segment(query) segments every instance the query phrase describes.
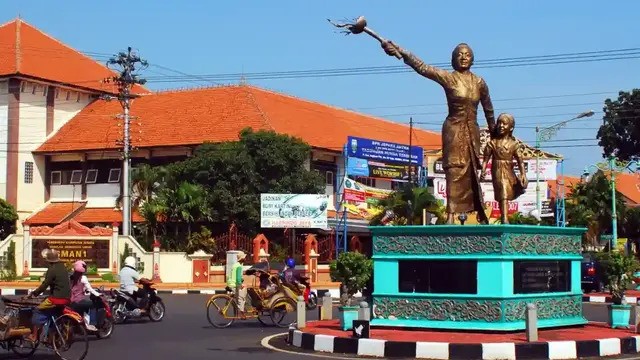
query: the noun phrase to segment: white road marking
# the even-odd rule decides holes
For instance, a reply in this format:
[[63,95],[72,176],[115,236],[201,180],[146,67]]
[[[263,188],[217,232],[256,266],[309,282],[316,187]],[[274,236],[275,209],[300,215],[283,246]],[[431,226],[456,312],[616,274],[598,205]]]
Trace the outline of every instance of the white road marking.
[[322,358],[339,359],[346,359],[351,360],[358,359],[355,357],[342,357],[333,355],[325,354],[319,354],[300,352],[293,351],[281,349],[275,347],[269,344],[270,340],[276,337],[289,335],[286,333],[280,333],[265,337],[261,341],[261,345],[266,348],[273,351],[291,354]]

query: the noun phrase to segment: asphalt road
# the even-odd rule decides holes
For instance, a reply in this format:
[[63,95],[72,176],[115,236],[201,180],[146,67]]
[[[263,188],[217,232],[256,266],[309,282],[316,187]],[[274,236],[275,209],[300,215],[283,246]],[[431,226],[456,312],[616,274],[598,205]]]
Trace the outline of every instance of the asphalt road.
[[[302,355],[277,352],[264,348],[261,344],[261,340],[270,335],[286,332],[286,329],[262,326],[257,320],[238,321],[225,329],[215,329],[207,322],[205,306],[208,295],[163,295],[167,311],[164,320],[156,324],[145,320],[117,325],[111,338],[102,340],[91,338],[88,360],[139,359],[145,358],[157,360],[192,359],[245,359],[258,360],[300,359]],[[585,316],[591,321],[606,321],[607,315],[606,305],[597,304],[584,304]],[[48,353],[39,351],[34,359],[43,360],[52,358]],[[317,311],[307,312],[308,319],[317,319]],[[0,359],[13,358],[8,355],[0,355]]]
[[[168,295],[162,294],[166,309],[165,319],[155,324],[147,320],[132,321],[116,326],[112,338],[100,340],[90,336],[90,346],[86,360],[141,359],[167,360],[184,359],[248,359],[255,360],[298,359],[297,355],[290,355],[271,351],[261,346],[261,340],[266,336],[287,331],[286,328],[265,327],[256,320],[237,321],[228,328],[224,329],[213,328],[207,321],[205,308],[209,295]],[[38,360],[53,359],[46,350],[37,352],[33,358]],[[309,319],[317,319],[317,311],[308,312]],[[0,352],[0,359],[10,359],[9,354]]]

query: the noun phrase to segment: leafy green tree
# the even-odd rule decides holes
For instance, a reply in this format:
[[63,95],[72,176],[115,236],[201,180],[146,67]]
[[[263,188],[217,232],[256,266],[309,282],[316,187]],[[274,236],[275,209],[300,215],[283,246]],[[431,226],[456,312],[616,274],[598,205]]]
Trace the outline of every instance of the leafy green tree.
[[612,155],[621,160],[628,160],[640,157],[640,89],[634,89],[630,92],[620,91],[617,100],[606,99],[605,101],[603,122],[597,134],[598,143],[603,149],[603,153],[605,157]]
[[537,218],[533,216],[523,214],[519,212],[516,212],[508,217],[509,223],[512,224],[520,224],[537,225],[539,222]]
[[629,238],[634,239],[640,238],[640,207],[630,207],[626,209],[624,218],[622,236]]
[[378,206],[382,211],[371,218],[370,225],[381,225],[387,214],[393,214],[391,224],[398,225],[405,225],[409,223],[408,219],[412,218],[412,225],[422,224],[423,209],[437,216],[440,224],[446,221],[444,208],[440,202],[429,192],[427,188],[419,187],[406,186],[392,193],[386,198],[379,201]]
[[8,236],[16,232],[16,224],[19,218],[15,208],[9,203],[3,199],[0,199],[0,240],[4,240]]
[[634,255],[627,255],[623,252],[617,251],[612,251],[610,252],[606,252],[598,253],[597,257],[601,264],[605,275],[605,284],[610,290],[612,297],[612,303],[617,305],[621,304],[626,290],[633,284],[634,273],[640,269],[640,264]]
[[182,162],[173,164],[167,167],[170,177],[175,177],[176,181],[182,181],[199,184],[205,189],[210,221],[226,229],[232,221],[243,231],[249,233],[255,233],[259,230],[260,214],[260,193],[323,193],[324,178],[315,171],[310,171],[304,166],[311,153],[311,147],[301,140],[290,136],[264,130],[256,131],[246,129],[240,132],[239,141],[204,144],[197,149],[192,157]]
[[342,292],[344,296],[340,296],[342,305],[350,305],[355,294],[365,288],[370,279],[373,275],[373,262],[364,255],[356,252],[344,252],[339,254],[337,259],[330,263],[330,276],[332,281],[341,283]]
[[[589,229],[588,233],[592,241],[596,241],[593,237],[599,237],[600,234],[612,232],[612,210],[611,183],[608,177],[601,170],[593,175],[589,181],[582,182],[575,184],[567,197],[566,208],[566,212],[568,220],[570,226],[583,226]],[[622,195],[616,191],[616,212],[619,219],[624,219],[625,211],[625,204]],[[620,221],[618,231],[621,231],[622,220]]]

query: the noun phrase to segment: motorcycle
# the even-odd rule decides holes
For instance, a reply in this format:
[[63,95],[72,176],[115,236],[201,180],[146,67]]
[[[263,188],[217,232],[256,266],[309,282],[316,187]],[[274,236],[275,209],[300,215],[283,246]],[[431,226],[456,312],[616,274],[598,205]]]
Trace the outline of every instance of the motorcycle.
[[109,338],[113,332],[114,326],[114,319],[112,314],[111,307],[105,295],[104,287],[102,287],[97,291],[104,295],[99,297],[91,294],[90,298],[93,303],[93,305],[89,311],[90,323],[96,325],[97,331],[91,331],[87,330],[88,334],[94,335],[98,338]]
[[[127,293],[116,289],[111,289],[112,297],[109,301],[115,324],[119,324],[123,323],[128,319],[136,319],[148,316],[151,321],[158,322],[162,320],[165,314],[165,306],[161,298],[157,296],[157,290],[153,287],[153,282],[147,279],[140,279],[139,283],[146,294],[144,299],[136,299]],[[142,300],[146,300],[146,305],[142,307],[140,305]]]
[[307,310],[312,310],[316,309],[318,304],[317,295],[316,293],[311,291],[310,278],[308,277],[303,277],[305,276],[301,277],[301,284],[305,286],[305,291],[304,289],[303,295],[305,302]]

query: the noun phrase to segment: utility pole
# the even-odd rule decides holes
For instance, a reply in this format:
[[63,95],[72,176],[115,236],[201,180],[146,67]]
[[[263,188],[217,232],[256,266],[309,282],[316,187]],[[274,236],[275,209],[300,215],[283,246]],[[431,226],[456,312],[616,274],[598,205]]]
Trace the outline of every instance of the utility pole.
[[[413,120],[410,116],[409,129],[409,148],[408,152],[409,156],[408,177],[409,184],[408,185],[408,193],[413,195],[413,185],[412,162],[412,150]],[[408,200],[409,214],[408,219],[408,225],[413,225],[413,215],[414,211],[413,196]]]
[[[121,52],[108,60],[107,67],[115,66],[118,74],[107,81],[115,83],[118,88],[118,94],[117,98],[120,102],[123,109],[123,118],[124,122],[123,131],[123,165],[122,169],[123,207],[123,222],[122,227],[124,236],[131,236],[131,195],[130,174],[131,164],[130,153],[131,149],[130,132],[130,111],[131,99],[135,97],[131,92],[132,87],[137,84],[144,85],[147,81],[138,77],[136,71],[147,67],[148,63],[140,58],[137,54],[132,53],[132,48],[128,47],[127,52]],[[137,70],[136,64],[141,64]]]

